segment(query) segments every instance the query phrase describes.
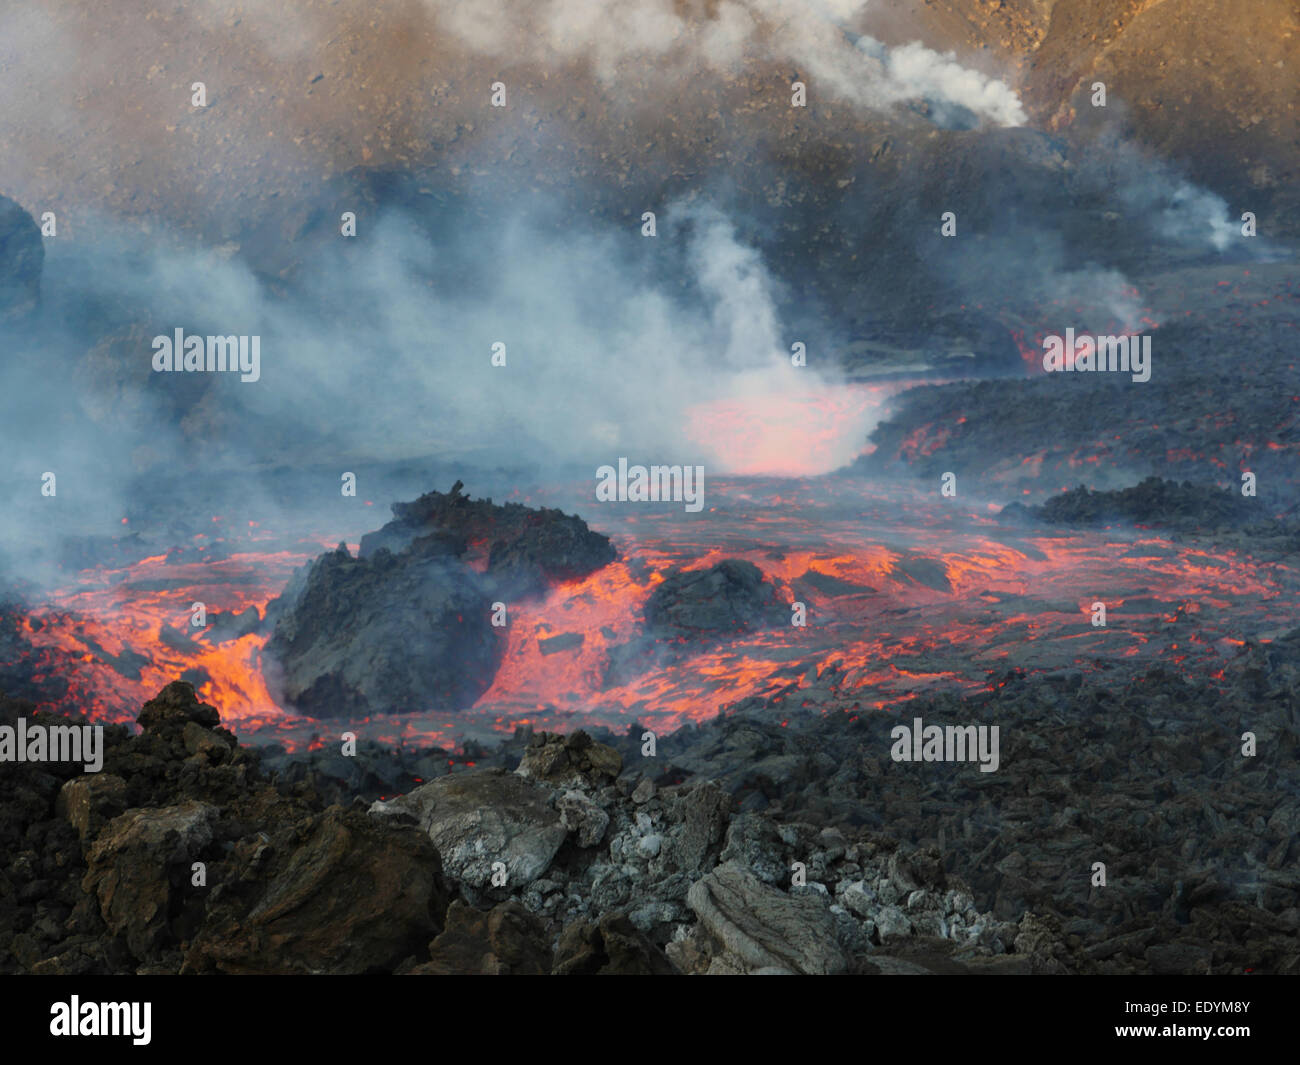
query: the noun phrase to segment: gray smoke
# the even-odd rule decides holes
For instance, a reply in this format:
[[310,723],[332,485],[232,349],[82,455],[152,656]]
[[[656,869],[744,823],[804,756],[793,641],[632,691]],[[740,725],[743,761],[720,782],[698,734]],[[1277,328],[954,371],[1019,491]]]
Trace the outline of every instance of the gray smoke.
[[[727,440],[691,440],[694,413],[708,404],[765,396],[798,398],[830,393],[839,381],[832,370],[793,366],[777,307],[778,289],[757,251],[739,241],[728,218],[707,205],[678,205],[660,215],[658,238],[643,237],[637,226],[617,231],[573,221],[568,229],[543,226],[524,212],[458,231],[437,242],[404,210],[385,212],[347,254],[318,254],[289,292],[275,291],[238,255],[146,237],[98,221],[94,245],[55,247],[46,269],[55,293],[84,306],[123,309],[122,329],[102,317],[97,324],[118,338],[102,359],[87,353],[85,335],[49,327],[40,340],[41,358],[69,369],[51,388],[49,373],[29,360],[10,360],[3,369],[8,396],[23,395],[31,434],[18,443],[34,465],[54,466],[81,452],[134,469],[139,465],[110,443],[114,433],[193,465],[222,460],[322,459],[330,453],[395,458],[441,453],[497,463],[525,453],[538,462],[592,467],[626,453],[657,461],[704,462],[713,474],[732,467]],[[150,340],[180,327],[190,334],[261,336],[261,380],[245,385],[236,376],[153,372]],[[840,460],[848,461],[867,427],[858,424],[846,434]],[[69,420],[71,430],[52,439],[37,429]],[[505,344],[505,367],[492,365],[493,344]]]
[[[791,331],[774,270],[719,210],[682,204],[660,212],[658,238],[540,206],[516,207],[515,186],[506,175],[482,204],[481,224],[467,211],[434,230],[409,202],[371,219],[355,242],[338,236],[329,176],[366,158],[344,133],[357,87],[340,82],[338,111],[308,112],[306,76],[271,138],[259,126],[258,80],[196,47],[229,39],[296,62],[341,45],[331,20],[366,16],[367,5],[352,0],[320,9],[206,0],[169,21],[144,19],[132,37],[100,41],[76,20],[42,8],[0,12],[0,63],[13,77],[0,106],[0,129],[33,211],[58,208],[62,234],[47,243],[47,312],[39,333],[7,337],[1,370],[9,520],[0,536],[39,544],[41,522],[80,503],[91,520],[110,525],[121,514],[130,480],[154,471],[254,469],[272,463],[350,466],[362,458],[438,455],[486,464],[518,459],[589,469],[616,459],[705,465],[710,474],[763,469],[748,441],[711,430],[710,412],[725,408],[753,425],[781,425],[777,448],[790,455],[823,429],[817,405],[843,384],[830,365],[839,327],[833,313],[808,367],[790,365]],[[1024,122],[1019,100],[1008,86],[916,43],[891,48],[852,31],[863,5],[851,0],[721,2],[706,10],[659,0],[549,0],[529,6],[495,0],[423,0],[413,15],[476,56],[543,65],[587,64],[618,99],[620,79],[655,72],[676,93],[690,93],[692,76],[722,74],[751,59],[783,64],[818,93],[873,110],[925,98],[940,121],[959,123],[964,111],[1001,126]],[[209,190],[235,171],[319,191],[330,223],[299,277],[284,283],[232,249],[198,249],[153,215],[130,227],[53,200],[46,182],[72,173],[65,188],[93,202],[109,178],[178,213],[221,214],[192,186],[198,162],[211,165]],[[1035,203],[984,212],[993,231],[982,244],[954,241],[920,262],[976,305],[1013,293],[1090,308],[1098,328],[1135,319],[1139,303],[1114,265],[1090,261],[1054,232],[1059,218]],[[1122,146],[1108,148],[1077,181],[1103,193],[1161,237],[1213,249],[1227,248],[1238,229],[1223,201]],[[150,339],[179,327],[191,333],[261,336],[261,381],[150,372]],[[435,149],[418,140],[419,124],[393,131],[442,190],[455,166],[492,171],[528,116],[510,117],[476,160],[449,135]],[[852,460],[875,416],[865,411],[834,426],[840,435],[801,469],[814,474]],[[131,99],[157,106],[154,120],[137,129],[100,98],[128,70]],[[420,121],[445,118],[427,100],[432,73],[417,66],[402,70]],[[909,187],[903,173],[898,187],[846,191],[887,213]],[[189,108],[186,87],[201,76],[211,81],[216,105],[204,111]],[[42,504],[38,479],[45,470],[59,472],[59,503]],[[241,200],[231,197],[228,237],[243,240]],[[490,363],[495,343],[506,344],[507,366]],[[199,57],[192,63],[177,50],[191,36]],[[531,161],[521,153],[508,173],[528,174]],[[926,230],[937,227],[936,204],[925,202]],[[741,123],[719,138],[758,134]]]

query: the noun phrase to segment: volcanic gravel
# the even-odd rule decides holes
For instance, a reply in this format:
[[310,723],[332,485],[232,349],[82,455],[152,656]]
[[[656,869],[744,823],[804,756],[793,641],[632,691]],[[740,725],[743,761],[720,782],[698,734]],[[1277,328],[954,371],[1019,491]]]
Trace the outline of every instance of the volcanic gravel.
[[[494,749],[414,750],[364,745],[347,757],[334,744],[303,756],[242,749],[182,682],[171,685],[141,713],[142,735],[111,725],[102,775],[63,765],[10,765],[0,780],[0,963],[7,972],[527,971],[532,972],[1300,972],[1300,773],[1297,769],[1300,629],[1269,644],[1246,644],[1218,678],[1192,678],[1158,667],[1118,680],[1071,671],[1032,678],[1010,670],[974,696],[918,698],[897,714],[849,712],[832,670],[770,700],[753,700],[708,723],[659,737],[652,757],[639,726],[624,735],[518,733]],[[983,774],[976,764],[894,762],[890,729],[918,717],[929,723],[998,725],[1002,739],[999,770]],[[5,724],[32,707],[5,700]],[[206,887],[192,885],[193,862],[206,863]],[[492,861],[499,857],[509,879],[494,885]],[[1254,733],[1255,755],[1243,755],[1243,733]]]

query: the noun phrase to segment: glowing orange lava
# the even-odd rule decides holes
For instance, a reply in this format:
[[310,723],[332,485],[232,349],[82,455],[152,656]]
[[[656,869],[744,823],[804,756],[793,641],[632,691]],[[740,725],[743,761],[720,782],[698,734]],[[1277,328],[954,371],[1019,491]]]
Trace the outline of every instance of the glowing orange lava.
[[[67,703],[102,720],[133,721],[141,704],[171,680],[187,676],[237,731],[302,746],[320,733],[359,727],[369,739],[451,743],[455,737],[528,723],[566,729],[590,722],[623,729],[633,721],[663,729],[709,717],[736,700],[809,690],[806,711],[819,712],[830,676],[842,708],[881,708],[935,687],[967,690],[987,686],[990,674],[1011,665],[1048,670],[1137,657],[1214,663],[1238,652],[1243,634],[1262,636],[1294,626],[1300,581],[1289,567],[1152,536],[1108,531],[1053,534],[1000,526],[979,503],[966,512],[926,495],[847,478],[711,480],[704,514],[685,514],[679,505],[591,505],[582,516],[614,538],[620,558],[588,578],[555,586],[544,599],[511,603],[502,667],[483,697],[456,713],[420,713],[376,720],[311,722],[274,705],[259,669],[265,636],[252,634],[218,643],[218,625],[194,631],[189,624],[194,602],[221,613],[264,607],[313,551],[240,552],[224,559],[176,566],[158,555],[126,568],[85,570],[27,619],[26,634],[40,653],[37,665],[70,681]],[[725,558],[747,558],[763,571],[783,603],[804,602],[808,623],[735,634],[700,647],[672,646],[665,663],[632,677],[610,674],[610,652],[641,633],[641,607],[672,567],[705,568]],[[554,650],[543,641],[560,634],[582,634],[581,643]],[[1091,603],[1107,603],[1107,626],[1092,626]],[[477,569],[485,564],[481,546],[471,560]]]

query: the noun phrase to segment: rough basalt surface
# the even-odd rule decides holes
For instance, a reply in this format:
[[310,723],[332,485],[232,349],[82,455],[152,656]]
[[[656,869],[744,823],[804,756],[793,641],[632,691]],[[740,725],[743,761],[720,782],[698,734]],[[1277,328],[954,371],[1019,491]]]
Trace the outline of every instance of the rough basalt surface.
[[491,597],[476,574],[461,563],[440,538],[426,536],[397,555],[384,548],[367,558],[353,558],[344,546],[318,559],[267,610],[277,621],[265,649],[268,681],[286,704],[307,715],[322,718],[419,711],[434,707],[454,709],[472,702],[489,686],[503,652],[491,625]]
[[591,531],[583,520],[555,509],[534,509],[515,503],[496,505],[490,499],[473,500],[461,493],[463,485],[458,480],[449,493],[430,492],[411,502],[393,504],[394,520],[360,540],[359,558],[366,558],[383,548],[399,554],[421,537],[436,534],[454,543],[488,546],[487,573],[500,587],[518,593],[540,591],[546,582],[579,578],[592,573],[617,557],[608,536]]
[[427,840],[407,827],[381,823],[357,811],[336,806],[291,825],[270,825],[274,832],[263,833],[237,847],[228,860],[226,889],[210,895],[203,925],[185,952],[182,972],[279,973],[390,972],[441,930],[447,902],[438,853]]
[[1109,491],[1093,491],[1083,485],[1051,498],[1042,505],[1028,506],[1015,502],[1009,504],[999,513],[1003,521],[1034,521],[1052,525],[1091,526],[1122,523],[1173,528],[1191,532],[1201,532],[1223,528],[1238,528],[1267,521],[1267,513],[1256,498],[1242,496],[1217,487],[1150,477],[1129,488]]
[[783,615],[772,587],[765,581],[761,570],[749,561],[728,559],[706,569],[671,572],[652,592],[644,608],[644,619],[647,632],[659,639],[698,638],[747,631],[776,623]]
[[546,871],[568,834],[551,793],[499,768],[479,772],[442,777],[389,802],[375,803],[370,812],[379,822],[413,823],[426,833],[445,860],[447,870],[466,890],[475,891],[489,887],[496,872],[519,887],[531,884]]
[[743,634],[790,622],[790,606],[779,599],[777,590],[754,563],[739,559],[726,559],[708,568],[670,571],[652,591],[643,607],[641,632],[627,642],[610,647],[604,681],[611,685],[629,683],[652,668],[670,668],[684,657]]
[[[504,652],[504,642],[492,624],[492,604],[541,594],[552,581],[583,576],[610,562],[616,554],[607,537],[591,531],[578,517],[511,504],[503,506],[463,496],[459,480],[448,493],[431,492],[410,503],[393,504],[395,520],[363,538],[355,559],[343,544],[297,573],[282,595],[268,605],[266,620],[274,626],[263,659],[269,684],[283,703],[308,716],[323,718],[463,708],[489,688]],[[486,572],[468,564],[475,547],[488,548]]]
[[[998,772],[967,763],[896,763],[890,755],[896,714],[856,711],[833,670],[777,697],[747,700],[711,722],[659,737],[652,750],[636,725],[625,736],[519,732],[494,748],[408,750],[363,743],[353,757],[330,747],[299,756],[240,747],[188,684],[172,683],[141,712],[142,734],[106,727],[103,774],[90,776],[79,765],[7,763],[0,777],[0,971],[47,973],[172,972],[629,973],[1300,973],[1300,769],[1300,629],[1268,644],[1248,644],[1209,681],[1154,667],[1122,683],[1078,672],[1034,677],[1006,670],[981,693],[916,698],[906,713],[933,723],[997,723],[1002,737]],[[0,699],[3,723],[34,714],[30,704]]]

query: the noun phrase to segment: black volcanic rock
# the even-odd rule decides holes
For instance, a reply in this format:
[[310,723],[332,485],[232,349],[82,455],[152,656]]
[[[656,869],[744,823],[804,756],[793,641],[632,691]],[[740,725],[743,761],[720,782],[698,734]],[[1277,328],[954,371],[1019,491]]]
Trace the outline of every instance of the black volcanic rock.
[[[282,595],[267,607],[267,621],[274,626],[266,651],[267,679],[274,695],[306,716],[322,718],[460,708],[472,702],[490,686],[505,648],[491,624],[492,603],[543,593],[551,580],[586,575],[615,557],[608,538],[591,531],[581,519],[553,510],[534,510],[515,504],[500,506],[463,496],[459,480],[449,493],[430,492],[411,503],[394,504],[395,520],[363,538],[356,559],[342,545],[297,574]],[[490,544],[486,574],[466,563],[467,552]]]
[[756,565],[743,560],[727,559],[707,569],[672,573],[654,589],[643,610],[647,631],[660,638],[691,637],[741,632],[772,625],[784,617],[784,611],[776,601],[774,591]]
[[728,559],[706,569],[669,572],[648,598],[643,609],[643,630],[629,641],[609,647],[604,679],[606,685],[622,685],[653,669],[670,669],[684,658],[726,639],[789,621],[789,607],[777,598],[777,593],[758,567],[746,560]]
[[1135,486],[1115,491],[1093,491],[1082,485],[1056,496],[1039,506],[1026,506],[1013,502],[999,512],[1002,521],[1034,521],[1052,525],[1085,526],[1126,523],[1177,528],[1190,532],[1243,526],[1266,520],[1267,516],[1258,500],[1216,487],[1148,477]]
[[498,506],[489,499],[473,500],[461,493],[462,483],[458,481],[448,493],[430,492],[412,502],[393,504],[394,521],[361,539],[359,555],[364,560],[382,547],[399,553],[420,537],[434,535],[462,554],[472,545],[488,546],[488,573],[506,594],[538,594],[547,582],[587,576],[617,557],[608,537],[592,531],[581,519],[554,509],[536,509],[513,503]]
[[25,316],[37,307],[44,256],[44,248],[39,227],[30,214],[12,200],[0,196],[0,323]]
[[277,696],[301,713],[320,718],[455,708],[475,700],[490,684],[502,653],[490,623],[491,601],[480,577],[447,551],[443,540],[423,537],[399,556],[384,548],[367,558],[352,558],[344,546],[315,560],[303,579],[284,593],[291,606],[280,615],[265,651],[272,663],[267,678]]
[[447,929],[429,944],[430,961],[401,971],[408,975],[545,975],[550,972],[552,955],[542,922],[514,899],[499,904],[487,912],[478,910],[459,900],[453,901],[446,912]]
[[[1300,973],[1295,858],[1300,811],[1294,702],[1300,687],[1300,628],[1213,662],[1214,678],[1164,666],[1088,676],[1001,671],[981,693],[920,695],[907,714],[941,722],[999,721],[1004,754],[997,774],[958,763],[935,763],[928,773],[899,773],[892,754],[895,714],[807,713],[808,687],[744,700],[709,721],[660,735],[656,760],[644,758],[640,727],[558,737],[522,728],[495,748],[451,751],[362,743],[355,758],[322,749],[287,758],[235,745],[217,762],[188,742],[212,715],[186,685],[171,685],[151,701],[146,732],[104,728],[104,774],[84,774],[76,763],[8,764],[0,775],[0,972],[69,975],[197,972],[657,972],[718,973],[847,970],[854,973]],[[484,889],[477,878],[520,828],[546,839],[544,873]],[[1102,896],[1072,889],[1098,853],[1121,872]],[[36,716],[36,707],[0,696],[0,724]],[[831,707],[857,710],[858,693],[831,680]],[[1241,728],[1259,736],[1256,756],[1237,755]],[[1118,838],[1139,858],[1136,866],[1104,848]],[[207,888],[190,883],[192,860],[206,863]],[[792,863],[806,864],[807,886],[790,885]],[[41,712],[42,724],[78,723]],[[402,800],[380,797],[420,785]]]
[[611,913],[603,916],[597,921],[578,920],[564,929],[557,943],[553,973],[557,975],[674,975],[677,971],[661,950],[644,935],[625,914]]
[[145,734],[154,734],[164,738],[173,739],[183,734],[186,727],[192,722],[206,729],[213,729],[219,724],[220,718],[216,709],[209,704],[198,702],[193,685],[182,681],[173,681],[145,704],[137,718],[137,722]]
[[122,936],[134,957],[141,958],[158,953],[176,937],[176,923],[162,915],[179,915],[186,905],[196,906],[185,890],[191,863],[209,856],[214,837],[214,824],[220,816],[220,808],[204,802],[190,801],[159,808],[132,808],[109,822],[86,852],[88,870],[82,881],[82,891],[98,901],[102,918],[110,934]]
[[265,834],[230,852],[236,888],[213,900],[204,914],[204,924],[187,949],[182,972],[248,974],[353,974],[390,971],[441,931],[448,900],[438,853],[423,834],[408,826],[378,822],[363,812],[334,806],[296,826],[281,825],[275,835]]

